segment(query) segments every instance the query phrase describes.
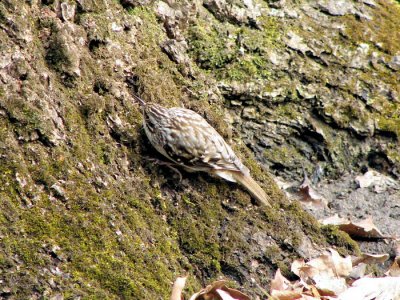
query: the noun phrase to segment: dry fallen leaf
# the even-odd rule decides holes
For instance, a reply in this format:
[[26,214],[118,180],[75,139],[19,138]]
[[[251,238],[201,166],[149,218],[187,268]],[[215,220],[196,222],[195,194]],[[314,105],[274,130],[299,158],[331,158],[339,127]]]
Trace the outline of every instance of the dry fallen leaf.
[[356,257],[352,259],[353,268],[349,276],[350,278],[354,279],[358,279],[364,277],[367,265],[373,264],[382,263],[388,260],[390,256],[386,253],[382,254],[376,254],[362,253],[361,257]]
[[357,183],[360,188],[364,188],[368,187],[373,186],[376,193],[380,193],[388,189],[389,188],[398,188],[398,183],[392,178],[379,173],[377,171],[371,170],[362,175],[356,177],[355,179]]
[[183,289],[184,289],[187,277],[178,277],[175,281],[173,285],[172,291],[171,295],[170,300],[181,300],[183,299],[182,294]]
[[271,292],[274,290],[281,291],[285,290],[291,285],[289,280],[284,277],[281,273],[280,269],[278,269],[275,274],[275,276],[270,285]]
[[[190,300],[250,300],[250,298],[246,295],[237,290],[230,288],[226,287],[224,280],[214,282],[199,292],[191,296]],[[186,281],[187,277],[178,277],[175,281],[173,286],[171,295],[170,300],[183,300],[182,292],[185,286]]]
[[[291,271],[301,278],[295,282],[291,282],[283,276],[279,270],[277,271],[274,279],[271,283],[271,294],[273,299],[284,300],[332,300],[336,299],[341,300],[400,300],[400,277],[371,278],[367,277],[354,281],[353,279],[363,276],[366,264],[377,263],[382,263],[389,258],[388,254],[364,254],[360,257],[355,258],[352,264],[350,256],[344,257],[340,256],[337,251],[330,249],[330,250],[306,263],[303,259],[294,260],[291,266]],[[399,270],[400,260],[399,258],[398,265],[394,266],[394,270]],[[348,285],[353,282],[351,287]]]
[[[349,278],[354,280],[359,279],[365,276],[365,273],[367,269],[367,264],[363,263],[359,263],[358,265],[354,266],[350,274],[349,273]],[[348,281],[347,281],[348,283],[350,282]]]
[[376,254],[362,253],[362,255],[353,259],[353,266],[355,266],[361,263],[370,264],[382,263],[388,260],[390,256],[386,253],[382,254]]
[[235,300],[240,298],[235,298],[229,293],[223,290],[217,289],[216,288],[216,293],[220,296],[221,300]]
[[394,277],[396,277],[400,278],[400,256],[397,256],[394,260],[393,264],[391,266],[387,272],[384,274],[386,275]]
[[304,178],[304,179],[302,183],[299,188],[299,192],[301,199],[300,201],[304,202],[312,207],[319,209],[324,208],[327,206],[327,200],[320,195],[314,188],[312,185],[312,183],[309,179],[307,175],[305,173]]
[[278,269],[273,280],[271,282],[270,288],[271,292],[271,296],[275,299],[284,300],[301,299],[302,294],[303,290],[303,287],[299,285],[293,284],[286,278],[282,275],[280,269]]
[[299,277],[300,277],[300,272],[301,266],[302,268],[305,264],[305,263],[304,259],[297,259],[293,261],[291,265],[291,271]]
[[393,238],[388,236],[384,236],[377,227],[373,223],[372,217],[368,217],[364,220],[357,222],[351,222],[349,219],[341,218],[336,214],[333,216],[325,219],[320,222],[324,225],[335,225],[339,227],[339,229],[347,233],[351,236],[355,238],[363,238],[378,239]]
[[302,261],[296,260],[292,266],[292,271],[301,278],[301,279],[306,285],[313,284],[317,288],[319,293],[323,295],[334,295],[343,291],[347,288],[345,278],[350,274],[352,267],[351,259],[349,256],[345,258],[341,257],[335,250],[331,249],[330,251],[302,265]]
[[397,240],[395,243],[395,247],[394,249],[396,257],[395,258],[393,263],[389,269],[385,274],[385,275],[395,277],[400,277],[400,240]]
[[235,289],[229,288],[225,286],[226,281],[220,280],[221,281],[216,281],[206,287],[199,292],[191,296],[190,300],[251,300],[248,296]]
[[398,240],[395,240],[394,244],[395,243],[394,249],[396,258],[397,257],[400,257],[400,239],[396,239]]
[[400,277],[385,277],[383,278],[363,278],[358,280],[353,283],[351,287],[342,293],[338,295],[338,300],[400,300]]
[[[308,262],[304,266],[300,268],[302,272],[306,268],[308,268],[307,275],[312,276],[316,273],[327,272],[331,273],[334,277],[346,277],[350,272],[352,268],[352,265],[350,256],[344,258],[339,255],[337,251],[330,249],[329,252],[326,252],[318,257],[313,259]],[[311,269],[306,267],[312,267]]]
[[271,296],[272,296],[274,300],[276,299],[281,300],[293,300],[302,299],[302,292],[294,291],[290,290],[284,291],[279,291],[275,290],[271,292]]

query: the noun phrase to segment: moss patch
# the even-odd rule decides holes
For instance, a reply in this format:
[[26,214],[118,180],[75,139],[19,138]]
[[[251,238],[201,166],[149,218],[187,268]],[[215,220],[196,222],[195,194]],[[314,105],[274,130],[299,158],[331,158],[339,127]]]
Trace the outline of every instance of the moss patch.
[[350,253],[355,253],[353,254],[358,255],[362,254],[357,243],[346,233],[338,229],[337,226],[330,225],[326,225],[321,227],[323,233],[327,239],[327,241],[331,244],[337,245],[339,248],[338,247],[338,252],[343,255],[346,255]]
[[400,34],[398,30],[396,30],[400,25],[400,5],[394,5],[387,0],[378,1],[378,5],[374,13],[374,20],[368,20],[364,19],[358,20],[353,16],[346,16],[344,17],[347,28],[346,32],[352,39],[356,43],[366,40],[371,40],[379,44],[379,47],[385,52],[395,56],[399,50],[400,46]]
[[188,34],[190,49],[189,53],[203,70],[213,71],[218,79],[234,81],[240,81],[261,79],[265,79],[269,77],[268,66],[269,62],[267,49],[281,46],[279,39],[282,30],[278,20],[272,17],[260,17],[259,22],[262,30],[253,29],[245,26],[237,27],[229,23],[221,23],[217,19],[207,20],[198,19],[195,26],[190,27]]

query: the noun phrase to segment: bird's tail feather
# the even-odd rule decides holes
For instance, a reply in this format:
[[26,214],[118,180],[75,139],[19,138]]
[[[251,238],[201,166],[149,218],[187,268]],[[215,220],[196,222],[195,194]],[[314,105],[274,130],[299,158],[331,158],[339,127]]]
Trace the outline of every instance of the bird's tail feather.
[[243,173],[237,172],[232,172],[232,176],[236,181],[237,182],[247,189],[257,201],[264,205],[268,207],[271,207],[270,200],[269,202],[270,199],[264,191],[259,185],[251,176],[242,174]]

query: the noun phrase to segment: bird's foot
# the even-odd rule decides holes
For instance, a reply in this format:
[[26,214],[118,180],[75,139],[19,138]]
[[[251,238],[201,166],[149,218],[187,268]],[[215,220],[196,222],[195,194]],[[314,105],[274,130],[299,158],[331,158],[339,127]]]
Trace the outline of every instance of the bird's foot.
[[152,162],[161,166],[165,166],[169,168],[173,171],[179,175],[179,183],[181,182],[183,178],[181,172],[175,167],[180,165],[177,164],[172,162],[163,161],[156,158],[149,157],[145,157],[145,160]]

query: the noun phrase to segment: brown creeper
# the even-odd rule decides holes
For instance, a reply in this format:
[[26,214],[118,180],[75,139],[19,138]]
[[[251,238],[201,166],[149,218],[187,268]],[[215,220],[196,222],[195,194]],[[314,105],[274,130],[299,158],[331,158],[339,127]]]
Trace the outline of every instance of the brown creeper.
[[217,175],[229,181],[238,183],[245,187],[252,195],[257,200],[267,206],[271,206],[269,202],[269,198],[261,187],[252,179],[248,168],[244,166],[231,148],[220,135],[203,117],[191,110],[177,107],[171,108],[165,108],[156,104],[148,104],[134,94],[134,98],[141,104],[143,115],[143,123],[146,135],[155,149],[168,159],[190,171],[202,171]]

